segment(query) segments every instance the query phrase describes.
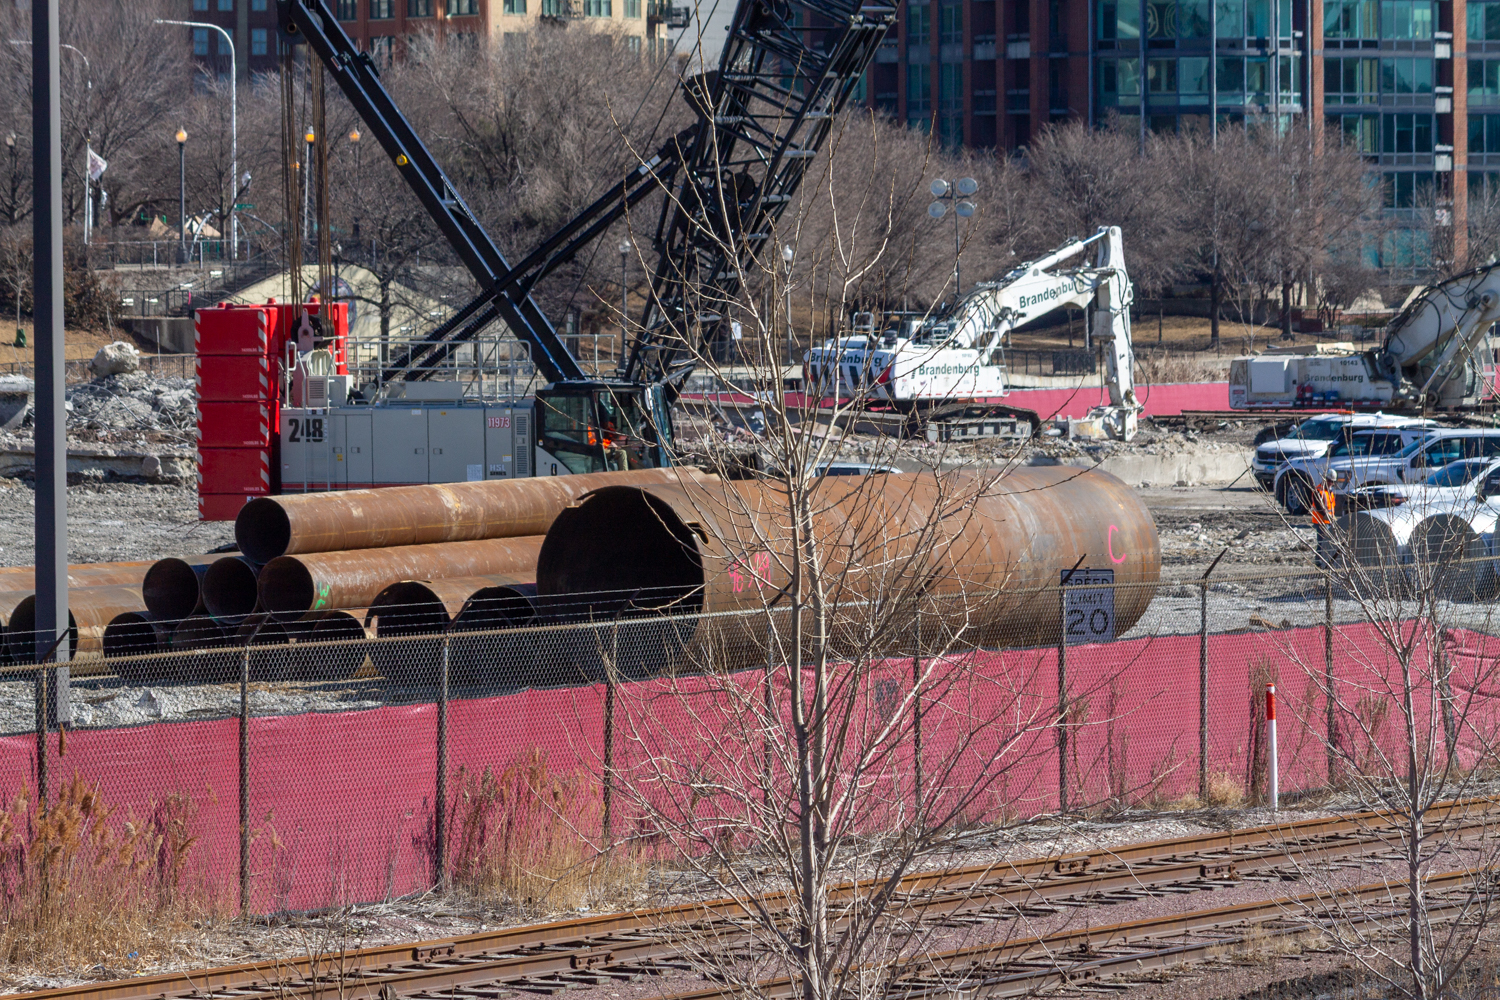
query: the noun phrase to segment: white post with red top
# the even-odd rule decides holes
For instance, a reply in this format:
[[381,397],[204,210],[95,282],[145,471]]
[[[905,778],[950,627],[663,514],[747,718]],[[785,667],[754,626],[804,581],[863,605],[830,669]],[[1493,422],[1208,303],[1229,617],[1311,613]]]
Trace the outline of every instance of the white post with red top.
[[1279,787],[1276,716],[1275,707],[1275,685],[1269,682],[1266,686],[1266,715],[1269,782],[1269,801],[1273,811],[1278,809]]

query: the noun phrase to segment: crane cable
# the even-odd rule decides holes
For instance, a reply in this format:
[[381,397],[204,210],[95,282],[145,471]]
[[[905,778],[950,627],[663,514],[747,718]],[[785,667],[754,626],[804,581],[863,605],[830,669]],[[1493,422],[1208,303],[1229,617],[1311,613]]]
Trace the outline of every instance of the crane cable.
[[284,208],[283,225],[283,255],[287,265],[288,283],[288,301],[294,304],[303,302],[301,282],[301,252],[302,234],[298,203],[302,166],[299,161],[297,145],[300,138],[296,125],[296,67],[294,46],[284,40],[280,44],[281,130],[281,146]]

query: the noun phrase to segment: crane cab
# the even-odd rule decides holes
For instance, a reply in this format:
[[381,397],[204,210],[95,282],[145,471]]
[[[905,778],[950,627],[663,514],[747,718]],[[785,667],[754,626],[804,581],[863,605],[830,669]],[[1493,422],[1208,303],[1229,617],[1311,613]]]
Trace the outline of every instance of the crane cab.
[[666,467],[671,466],[672,433],[669,412],[661,386],[621,382],[587,381],[554,383],[536,392],[537,450],[536,475],[562,475]]

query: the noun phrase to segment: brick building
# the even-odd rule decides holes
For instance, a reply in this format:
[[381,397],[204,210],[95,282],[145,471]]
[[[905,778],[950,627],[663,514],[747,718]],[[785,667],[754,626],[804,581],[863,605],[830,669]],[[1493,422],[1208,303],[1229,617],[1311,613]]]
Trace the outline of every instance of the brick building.
[[1500,187],[1500,0],[904,0],[897,29],[885,42],[872,69],[866,100],[916,127],[934,128],[945,143],[1014,150],[1044,123],[1080,119],[1099,124],[1112,114],[1143,130],[1204,129],[1310,113],[1324,120],[1330,140],[1339,135],[1356,146],[1389,185],[1388,208],[1406,210],[1432,189],[1462,229],[1468,194]]

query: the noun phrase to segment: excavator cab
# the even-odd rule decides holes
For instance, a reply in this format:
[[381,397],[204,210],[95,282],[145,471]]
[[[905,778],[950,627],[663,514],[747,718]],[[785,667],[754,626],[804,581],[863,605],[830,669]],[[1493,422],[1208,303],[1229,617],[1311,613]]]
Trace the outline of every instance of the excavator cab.
[[592,382],[558,382],[537,391],[538,445],[572,474],[670,467],[672,438],[669,412],[660,385]]

